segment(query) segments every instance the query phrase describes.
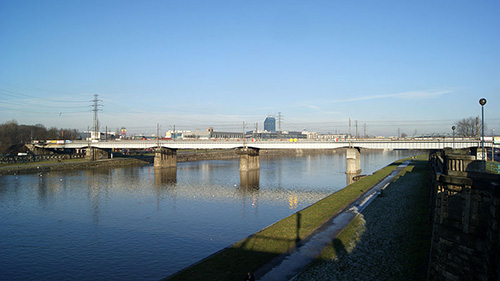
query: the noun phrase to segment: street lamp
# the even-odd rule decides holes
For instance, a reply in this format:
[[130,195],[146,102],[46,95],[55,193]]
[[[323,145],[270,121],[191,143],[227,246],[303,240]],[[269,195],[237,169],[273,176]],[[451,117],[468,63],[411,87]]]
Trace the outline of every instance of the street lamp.
[[455,152],[455,131],[456,127],[454,126],[451,127],[451,128],[453,132],[453,144],[452,149],[454,155]]
[[494,135],[495,129],[491,129],[492,141],[491,156],[492,161],[495,161],[494,154],[495,147],[494,144]]
[[484,106],[487,102],[488,101],[484,98],[481,98],[479,101],[480,106],[481,104],[482,114],[482,137],[481,141],[482,151],[482,160],[485,161],[486,156],[485,158],[484,145]]

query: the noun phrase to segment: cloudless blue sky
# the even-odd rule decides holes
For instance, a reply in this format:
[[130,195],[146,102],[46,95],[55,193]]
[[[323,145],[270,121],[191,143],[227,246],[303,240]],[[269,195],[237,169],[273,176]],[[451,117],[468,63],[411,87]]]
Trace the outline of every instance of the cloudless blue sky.
[[175,124],[177,129],[205,129],[208,125],[219,131],[240,131],[244,121],[250,129],[258,121],[260,130],[267,115],[283,114],[283,129],[328,132],[347,132],[349,119],[358,121],[360,135],[364,127],[369,135],[396,135],[399,130],[408,134],[450,133],[452,124],[461,119],[480,115],[479,98],[486,97],[485,114],[488,132],[493,129],[500,133],[500,16],[500,1],[171,1],[50,1],[0,0],[0,124],[14,119],[21,124],[42,124],[48,127],[85,129],[92,124],[91,100],[96,93],[101,101],[100,125],[114,131],[117,127],[127,127],[129,132],[154,133],[158,122],[164,132]]

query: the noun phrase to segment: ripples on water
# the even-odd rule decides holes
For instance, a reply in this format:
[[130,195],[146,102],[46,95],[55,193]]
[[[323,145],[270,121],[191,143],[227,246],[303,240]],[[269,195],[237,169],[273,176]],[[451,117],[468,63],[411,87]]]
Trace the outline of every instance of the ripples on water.
[[[178,169],[155,171],[152,166],[56,172],[0,177],[0,279],[11,280],[37,279],[42,280],[157,280],[169,275],[327,196],[345,186],[345,157],[343,153],[324,155],[311,155],[300,157],[261,158],[261,168],[258,173],[240,174],[238,160],[178,163]],[[362,153],[362,173],[370,173],[397,159],[413,155],[412,151]]]

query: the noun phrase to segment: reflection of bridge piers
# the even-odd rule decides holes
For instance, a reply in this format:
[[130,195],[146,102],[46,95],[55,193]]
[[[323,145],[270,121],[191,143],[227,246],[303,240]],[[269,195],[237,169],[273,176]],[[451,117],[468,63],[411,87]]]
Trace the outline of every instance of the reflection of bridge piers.
[[175,185],[177,182],[177,167],[168,167],[164,168],[160,168],[162,169],[155,168],[154,171],[154,181],[157,187],[158,186],[171,185]]
[[253,170],[249,171],[240,171],[240,187],[243,189],[247,189],[258,190],[259,188],[260,170]]

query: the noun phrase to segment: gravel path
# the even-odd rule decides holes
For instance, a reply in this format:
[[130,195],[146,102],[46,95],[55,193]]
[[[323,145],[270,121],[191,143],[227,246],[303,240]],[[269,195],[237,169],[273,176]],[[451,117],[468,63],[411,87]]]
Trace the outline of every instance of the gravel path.
[[337,258],[333,254],[323,259],[317,259],[301,273],[291,280],[297,281],[310,280],[425,280],[426,274],[426,266],[430,240],[430,228],[428,218],[428,193],[426,187],[427,180],[425,162],[417,160],[414,171],[406,174],[387,187],[381,196],[377,197],[363,212],[360,225],[356,229],[355,236],[359,236],[355,245],[339,245],[339,239],[333,241],[333,246],[339,253]]

